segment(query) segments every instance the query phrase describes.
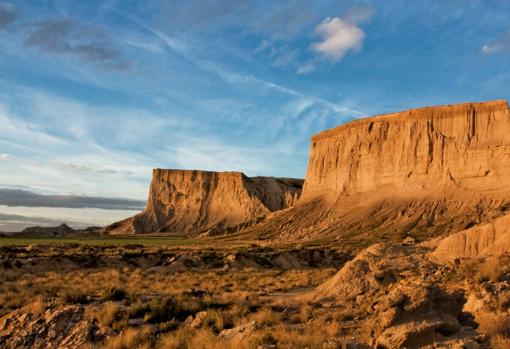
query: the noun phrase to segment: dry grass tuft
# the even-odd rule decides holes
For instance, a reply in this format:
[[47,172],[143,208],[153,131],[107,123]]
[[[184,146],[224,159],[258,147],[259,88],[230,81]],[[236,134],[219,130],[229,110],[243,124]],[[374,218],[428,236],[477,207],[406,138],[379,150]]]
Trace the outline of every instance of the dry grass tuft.
[[492,337],[491,337],[490,341],[492,349],[506,349],[510,348],[510,338],[500,335],[496,335]]
[[150,331],[147,329],[138,330],[134,329],[127,329],[126,331],[117,336],[111,338],[104,344],[103,349],[149,349],[151,346],[151,340],[150,342],[151,335]]
[[499,349],[510,348],[510,316],[504,314],[500,314],[485,312],[477,314],[476,319],[479,325],[479,331],[489,336],[491,342],[492,348]]
[[489,281],[496,282],[500,280],[504,274],[504,270],[501,266],[499,259],[496,257],[490,257],[483,262],[480,266],[478,272],[478,280],[481,282],[491,280]]
[[490,336],[501,334],[505,335],[510,336],[510,316],[504,314],[500,314],[485,312],[477,314],[476,319],[479,325],[479,330],[484,333]]
[[158,343],[158,348],[175,349],[187,349],[190,338],[194,335],[194,331],[188,327],[183,327],[166,335],[162,336]]
[[80,291],[76,289],[71,289],[73,290],[67,290],[63,293],[61,297],[63,302],[66,304],[85,304],[90,302],[90,300],[87,294],[83,293]]
[[97,316],[98,321],[105,326],[109,327],[112,326],[115,321],[118,320],[120,314],[120,310],[119,306],[112,302],[106,302],[98,313]]

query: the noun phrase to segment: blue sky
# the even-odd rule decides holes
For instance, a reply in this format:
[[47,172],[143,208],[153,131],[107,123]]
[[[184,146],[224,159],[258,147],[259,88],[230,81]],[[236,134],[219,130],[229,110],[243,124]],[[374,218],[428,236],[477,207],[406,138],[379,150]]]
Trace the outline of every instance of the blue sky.
[[40,194],[64,194],[145,199],[152,167],[242,171],[249,175],[304,177],[307,163],[309,137],[314,133],[358,117],[401,110],[419,106],[507,98],[510,85],[510,2],[457,0],[441,1],[245,1],[241,0],[177,1],[0,1],[0,187],[27,190]]

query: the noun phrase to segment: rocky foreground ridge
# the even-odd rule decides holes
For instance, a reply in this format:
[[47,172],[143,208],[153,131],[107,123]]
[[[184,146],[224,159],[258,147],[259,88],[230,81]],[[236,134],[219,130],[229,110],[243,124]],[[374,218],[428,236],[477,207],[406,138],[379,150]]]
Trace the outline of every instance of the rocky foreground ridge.
[[[438,262],[435,256],[439,249],[430,244],[408,241],[400,243],[377,243],[361,251],[352,258],[337,247],[303,246],[289,249],[253,246],[236,249],[169,249],[131,245],[121,248],[113,246],[48,246],[0,247],[0,270],[12,289],[25,286],[39,291],[38,298],[24,297],[12,312],[0,307],[0,347],[5,348],[241,348],[254,347],[249,343],[263,343],[256,348],[359,348],[398,349],[411,348],[502,349],[510,346],[510,272],[508,255],[488,258],[469,257],[453,262]],[[72,290],[55,292],[55,281],[55,277]],[[330,274],[329,267],[340,268],[336,274]],[[255,298],[243,298],[242,293],[251,294]],[[190,284],[201,289],[188,288]]]
[[143,212],[135,216],[114,224],[106,229],[110,234],[169,233],[184,234],[213,233],[217,231],[228,231],[237,230],[255,223],[259,221],[272,212],[290,207],[296,202],[300,195],[303,181],[298,179],[293,179],[266,177],[254,177],[250,178],[239,172],[217,172],[190,170],[154,169],[152,178],[147,206]]
[[311,138],[310,157],[302,196],[293,208],[251,229],[250,233],[286,240],[324,237],[347,238],[372,236],[373,241],[404,237],[410,234],[419,237],[427,237],[459,231],[501,216],[507,211],[510,188],[510,111],[506,101],[495,101],[422,108],[357,120],[320,133]]

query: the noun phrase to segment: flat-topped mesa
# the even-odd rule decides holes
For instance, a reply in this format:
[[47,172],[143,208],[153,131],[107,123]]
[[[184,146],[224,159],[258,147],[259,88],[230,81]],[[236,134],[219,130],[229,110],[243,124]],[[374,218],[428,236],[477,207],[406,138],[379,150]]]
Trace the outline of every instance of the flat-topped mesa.
[[377,241],[404,237],[409,233],[422,238],[461,230],[468,226],[489,220],[503,214],[510,198],[510,111],[506,101],[497,101],[422,108],[357,120],[320,133],[311,137],[310,158],[302,195],[292,210],[285,211],[246,231],[248,235],[282,239],[345,238]]
[[217,231],[233,229],[248,225],[274,211],[290,207],[299,198],[303,181],[295,179],[283,179],[268,177],[258,177],[250,178],[239,172],[217,172],[190,170],[154,169],[152,178],[147,206],[145,210],[139,214],[109,227],[107,231],[112,234],[155,233],[159,232],[179,234],[196,234],[211,230]]
[[355,194],[384,189],[398,190],[400,194],[447,186],[451,186],[478,191],[494,191],[510,188],[510,115],[507,102],[502,100],[482,103],[469,103],[454,105],[422,108],[357,120],[320,133],[312,137],[309,163],[303,192],[302,201],[321,195]]

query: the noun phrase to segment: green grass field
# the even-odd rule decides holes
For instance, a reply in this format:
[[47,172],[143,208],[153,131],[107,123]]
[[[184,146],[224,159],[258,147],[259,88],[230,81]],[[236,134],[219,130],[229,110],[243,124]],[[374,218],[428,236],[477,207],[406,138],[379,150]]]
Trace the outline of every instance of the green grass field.
[[38,244],[42,245],[57,244],[66,244],[75,243],[99,246],[116,245],[126,245],[135,244],[147,246],[172,246],[196,244],[198,241],[174,237],[92,237],[88,238],[72,237],[17,237],[0,237],[0,246]]

